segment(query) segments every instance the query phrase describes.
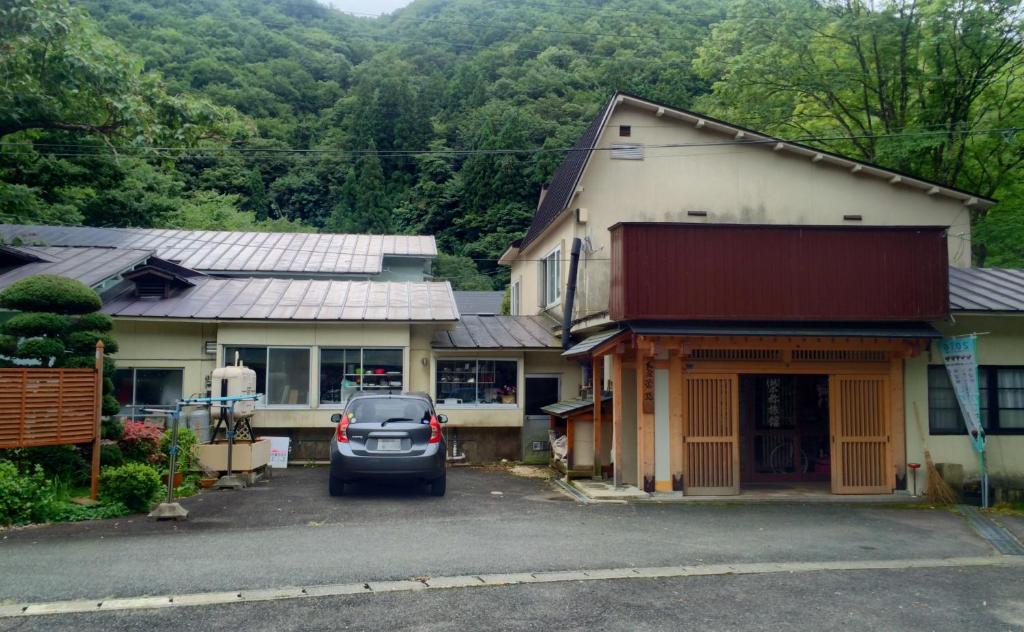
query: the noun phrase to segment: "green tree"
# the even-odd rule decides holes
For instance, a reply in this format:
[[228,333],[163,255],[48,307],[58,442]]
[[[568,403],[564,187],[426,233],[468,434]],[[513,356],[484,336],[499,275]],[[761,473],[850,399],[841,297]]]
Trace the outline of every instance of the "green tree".
[[449,281],[455,290],[483,291],[489,291],[494,289],[493,283],[490,277],[480,272],[473,260],[467,257],[439,253],[432,266],[432,274],[435,279],[441,281]]

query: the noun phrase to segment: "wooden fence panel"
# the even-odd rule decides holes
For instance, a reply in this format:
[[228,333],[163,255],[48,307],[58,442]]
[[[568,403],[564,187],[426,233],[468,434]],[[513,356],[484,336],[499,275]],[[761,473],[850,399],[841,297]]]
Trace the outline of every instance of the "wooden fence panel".
[[0,448],[15,448],[67,444],[86,443],[94,440],[97,427],[97,417],[101,394],[100,382],[94,369],[0,368]]

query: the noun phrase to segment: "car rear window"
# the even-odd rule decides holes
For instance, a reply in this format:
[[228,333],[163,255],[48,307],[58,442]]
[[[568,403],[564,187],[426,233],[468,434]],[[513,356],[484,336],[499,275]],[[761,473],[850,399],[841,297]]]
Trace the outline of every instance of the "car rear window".
[[378,422],[390,419],[407,419],[415,421],[429,421],[431,416],[430,410],[426,403],[421,400],[410,398],[366,398],[352,401],[348,407],[348,413],[353,423],[368,422]]

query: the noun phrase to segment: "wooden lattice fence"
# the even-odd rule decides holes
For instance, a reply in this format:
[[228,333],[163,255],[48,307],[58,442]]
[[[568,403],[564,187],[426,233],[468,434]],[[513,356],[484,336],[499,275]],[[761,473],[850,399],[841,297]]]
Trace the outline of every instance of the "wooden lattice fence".
[[0,369],[0,448],[18,448],[93,443],[91,496],[96,497],[98,489],[100,424],[103,376],[103,343],[98,341],[96,349],[96,366],[90,369],[8,368]]

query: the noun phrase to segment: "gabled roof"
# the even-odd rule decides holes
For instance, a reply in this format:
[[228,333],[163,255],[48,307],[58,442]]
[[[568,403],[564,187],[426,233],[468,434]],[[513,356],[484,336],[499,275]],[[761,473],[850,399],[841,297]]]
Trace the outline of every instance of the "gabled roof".
[[504,299],[504,292],[498,291],[455,291],[454,295],[460,314],[465,315],[496,315],[501,313],[502,304]]
[[130,270],[151,257],[153,252],[147,250],[100,248],[3,246],[5,252],[25,257],[28,262],[0,275],[0,290],[18,280],[31,275],[44,274],[55,275],[79,281],[90,286],[95,286],[111,278]]
[[499,316],[463,315],[452,331],[440,331],[435,334],[432,345],[436,349],[560,349],[560,341],[551,331],[545,318],[540,316]]
[[685,121],[705,130],[719,133],[745,143],[763,145],[777,152],[784,151],[804,156],[813,161],[831,164],[847,169],[853,174],[884,178],[891,183],[918,188],[931,195],[941,194],[963,202],[969,206],[986,206],[996,203],[993,199],[909,174],[795,142],[787,141],[698,113],[677,108],[625,93],[616,93],[593,121],[556,170],[549,185],[547,194],[537,209],[530,227],[518,248],[524,249],[541,235],[547,227],[569,207],[589,159],[596,147],[607,121],[618,105],[623,103],[650,110],[658,115]]
[[1024,312],[1024,270],[1018,269],[986,268],[961,268],[951,267],[949,271],[950,295],[950,306],[952,311],[979,312]]
[[229,274],[257,274],[280,273],[309,275],[378,274],[383,270],[382,257],[434,257],[438,253],[433,236],[329,234],[220,231],[199,231],[164,229],[118,228],[0,224],[0,236],[8,243],[17,240],[25,244],[42,244],[52,246],[99,247],[153,251],[158,257],[196,270]]
[[408,322],[455,321],[460,318],[448,282],[383,282],[254,278],[228,279],[202,276],[189,279],[194,286],[168,298],[150,299],[126,295],[115,299],[103,307],[102,311],[116,317],[207,320],[308,321],[404,321]]

